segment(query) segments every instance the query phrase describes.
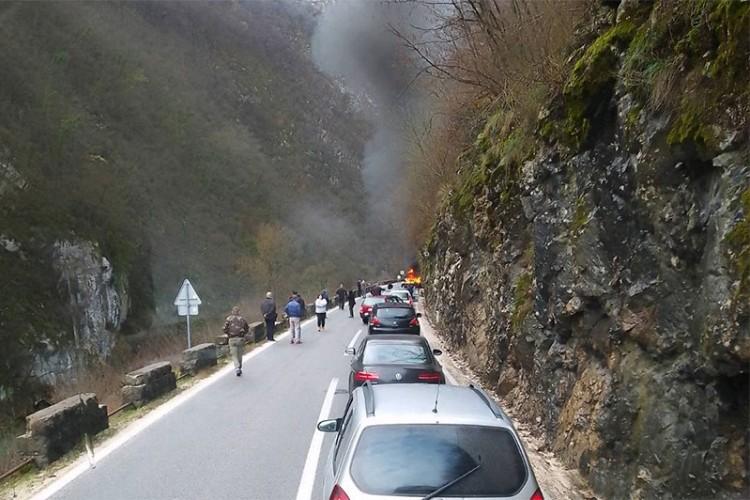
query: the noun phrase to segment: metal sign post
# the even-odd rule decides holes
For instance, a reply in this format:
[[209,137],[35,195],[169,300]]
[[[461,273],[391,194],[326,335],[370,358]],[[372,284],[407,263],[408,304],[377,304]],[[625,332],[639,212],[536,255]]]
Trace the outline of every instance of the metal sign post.
[[186,316],[187,336],[188,349],[192,347],[191,342],[190,316],[194,315],[198,315],[199,311],[198,307],[202,302],[189,280],[185,278],[174,302],[174,305],[177,306],[179,316]]

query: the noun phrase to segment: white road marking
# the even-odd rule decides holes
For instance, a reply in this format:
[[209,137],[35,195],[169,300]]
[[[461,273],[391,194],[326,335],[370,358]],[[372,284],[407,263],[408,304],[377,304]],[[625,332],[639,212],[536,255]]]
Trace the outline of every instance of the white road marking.
[[[362,332],[362,329],[359,329],[348,345],[346,350],[353,348],[357,342],[358,339]],[[344,356],[348,356],[348,355],[345,350],[344,355]]]
[[[322,449],[324,433],[316,429],[314,433],[306,459],[296,497],[296,500],[310,500],[312,497],[318,465]],[[338,384],[338,378],[333,378],[330,383],[325,396],[317,422],[327,419],[330,413],[336,388]]]
[[[234,371],[234,367],[229,364],[197,384],[159,406],[105,442],[96,451],[97,460],[100,464],[104,458],[178,407],[212,385],[224,376]],[[87,454],[72,463],[70,469],[52,483],[34,495],[31,500],[46,500],[55,494],[82,474],[91,468]],[[256,348],[243,356],[243,364],[276,344],[272,342],[268,342]],[[291,333],[287,327],[285,332],[276,335],[277,340],[283,338]],[[316,318],[311,318],[300,323],[303,327],[313,322]]]

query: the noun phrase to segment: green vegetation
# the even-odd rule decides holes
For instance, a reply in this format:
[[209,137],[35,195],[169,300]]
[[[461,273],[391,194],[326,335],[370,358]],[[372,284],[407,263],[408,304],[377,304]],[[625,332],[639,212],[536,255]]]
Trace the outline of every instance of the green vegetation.
[[562,94],[563,103],[562,118],[558,120],[551,119],[542,125],[539,133],[548,140],[557,140],[574,151],[578,151],[588,137],[593,115],[601,100],[608,99],[617,74],[620,51],[624,50],[633,38],[637,27],[632,21],[626,20],[612,27],[594,41],[575,64],[565,85]]
[[570,231],[573,237],[576,238],[589,220],[591,210],[584,195],[580,195],[576,200],[575,208],[572,220],[570,226]]
[[739,282],[736,298],[738,302],[750,300],[750,187],[741,194],[740,199],[743,212],[743,217],[733,228],[726,237],[727,242],[733,252],[732,263],[737,274]]
[[[92,240],[114,267],[116,286],[128,285],[130,308],[125,331],[132,334],[147,328],[154,315],[161,321],[175,321],[171,302],[181,279],[189,275],[204,300],[203,315],[221,315],[235,302],[258,298],[269,282],[241,268],[242,261],[257,254],[257,242],[266,223],[281,229],[294,256],[278,286],[315,290],[334,261],[337,275],[326,279],[352,281],[364,272],[360,262],[368,243],[349,230],[363,227],[362,182],[358,165],[370,129],[335,83],[318,71],[307,52],[314,19],[291,11],[285,2],[257,2],[252,4],[183,2],[3,2],[0,9],[0,143],[0,236],[18,243],[21,251],[0,250],[0,292],[4,298],[0,310],[0,396],[4,413],[10,400],[25,408],[40,392],[29,376],[31,355],[43,340],[62,346],[71,343],[71,314],[64,291],[59,290],[51,252],[57,240]],[[23,186],[7,182],[6,164],[19,173]]]
[[527,316],[533,309],[533,297],[532,293],[533,283],[533,274],[529,271],[524,271],[518,278],[515,284],[514,292],[513,309],[511,317],[511,327],[514,332],[518,332]]

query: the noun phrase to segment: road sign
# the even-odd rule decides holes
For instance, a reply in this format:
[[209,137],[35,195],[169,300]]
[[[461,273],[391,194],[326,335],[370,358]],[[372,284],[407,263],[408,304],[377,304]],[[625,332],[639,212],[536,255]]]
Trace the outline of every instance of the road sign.
[[190,316],[198,316],[198,307],[202,302],[189,280],[185,278],[174,302],[174,304],[177,308],[178,316],[186,316],[187,332],[187,340],[188,348],[191,348]]
[[202,302],[189,280],[185,279],[183,282],[181,287],[173,304],[178,307],[178,316],[188,316],[188,309],[191,316],[196,316],[199,314],[199,310],[198,306],[202,304]]

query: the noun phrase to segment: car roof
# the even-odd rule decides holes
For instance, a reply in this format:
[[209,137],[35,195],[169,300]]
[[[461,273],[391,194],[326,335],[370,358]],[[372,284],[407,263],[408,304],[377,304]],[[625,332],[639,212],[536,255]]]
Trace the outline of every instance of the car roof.
[[[365,391],[370,390],[374,404],[374,414],[366,419],[367,425],[409,423],[419,424],[434,423],[447,423],[496,426],[512,429],[512,425],[503,412],[482,392],[470,386],[457,386],[438,384],[378,384],[371,387],[368,383],[367,387],[360,387],[354,390],[359,391],[360,397],[367,399]],[[438,402],[436,413],[434,412],[436,397]]]
[[401,308],[414,309],[410,304],[401,302],[384,302],[386,303],[376,304],[373,309],[396,308]]
[[372,335],[367,335],[364,339],[365,342],[378,342],[387,343],[392,342],[416,344],[425,344],[428,342],[423,337],[412,334],[376,334]]

